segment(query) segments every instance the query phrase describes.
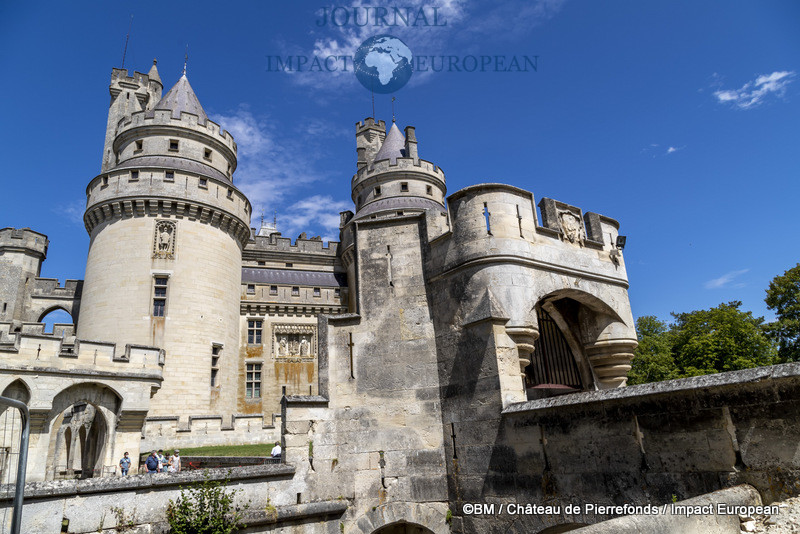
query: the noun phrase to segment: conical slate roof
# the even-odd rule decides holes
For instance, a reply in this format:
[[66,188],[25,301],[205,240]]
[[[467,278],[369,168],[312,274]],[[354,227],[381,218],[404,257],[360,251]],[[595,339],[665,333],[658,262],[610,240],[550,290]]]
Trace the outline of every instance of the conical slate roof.
[[151,81],[156,81],[163,86],[163,84],[158,73],[156,65],[158,60],[154,59],[153,61],[153,65],[148,73],[148,76]]
[[205,124],[208,118],[192,88],[185,74],[179,80],[155,106],[154,110],[172,110],[172,118],[180,118],[181,111],[197,115],[199,123]]
[[375,156],[374,161],[389,159],[391,164],[396,164],[396,159],[399,157],[405,157],[405,138],[394,122],[381,147]]

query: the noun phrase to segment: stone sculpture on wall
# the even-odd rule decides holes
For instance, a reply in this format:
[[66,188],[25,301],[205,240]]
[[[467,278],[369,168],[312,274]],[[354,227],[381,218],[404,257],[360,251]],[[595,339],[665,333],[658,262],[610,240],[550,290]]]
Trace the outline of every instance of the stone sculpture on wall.
[[153,258],[174,259],[176,228],[176,223],[173,221],[160,220],[156,222],[153,251]]
[[273,326],[273,342],[275,349],[275,355],[279,358],[313,358],[316,354],[316,327],[312,325],[300,325],[278,324]]
[[559,221],[562,233],[562,239],[563,239],[573,244],[584,246],[585,232],[580,217],[571,211],[559,211]]

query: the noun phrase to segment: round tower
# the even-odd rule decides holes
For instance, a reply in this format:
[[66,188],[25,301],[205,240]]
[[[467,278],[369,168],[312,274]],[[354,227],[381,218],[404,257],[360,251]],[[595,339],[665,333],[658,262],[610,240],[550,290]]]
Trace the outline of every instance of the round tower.
[[[242,248],[249,238],[251,207],[246,197],[233,185],[232,174],[236,167],[236,144],[230,134],[208,119],[185,74],[165,96],[144,110],[125,115],[114,126],[111,164],[87,186],[87,206],[83,221],[91,238],[84,284],[78,338],[117,342],[117,354],[129,343],[162,347],[166,352],[163,386],[154,397],[150,415],[188,415],[200,413],[232,413],[237,381],[235,366],[219,366],[220,358],[233,358],[238,348],[238,335]],[[158,77],[154,66],[148,75],[149,81]]]
[[351,196],[356,208],[355,216],[349,213],[343,214],[341,226],[341,240],[342,260],[347,270],[349,290],[349,308],[351,312],[357,311],[358,291],[356,276],[355,222],[366,219],[382,219],[428,212],[445,214],[446,181],[443,171],[433,163],[419,158],[414,126],[407,126],[403,135],[394,120],[387,134],[384,120],[378,121],[370,117],[356,124],[357,158],[357,171],[351,182]]
[[358,155],[357,172],[352,178],[351,193],[356,209],[355,219],[393,215],[401,211],[409,213],[432,209],[443,212],[446,189],[444,173],[434,163],[419,159],[414,127],[405,127],[405,137],[394,122],[386,134],[384,121],[375,122],[371,117],[362,122],[356,124],[357,151]]

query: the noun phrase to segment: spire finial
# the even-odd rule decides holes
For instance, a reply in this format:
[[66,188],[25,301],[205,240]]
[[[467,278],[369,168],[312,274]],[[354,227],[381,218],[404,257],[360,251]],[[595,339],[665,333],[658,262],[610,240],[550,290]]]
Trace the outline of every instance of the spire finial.
[[183,75],[185,76],[187,72],[188,54],[188,44],[186,44],[185,54],[185,58],[183,70]]
[[393,95],[391,100],[392,102],[392,122],[394,123],[396,122],[395,117],[395,113],[394,106],[395,98]]

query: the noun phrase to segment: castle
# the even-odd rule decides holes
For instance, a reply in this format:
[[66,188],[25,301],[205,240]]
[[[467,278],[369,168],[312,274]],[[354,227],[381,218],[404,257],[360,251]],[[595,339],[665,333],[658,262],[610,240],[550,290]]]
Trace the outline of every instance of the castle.
[[[28,481],[53,480],[72,473],[84,478],[108,476],[125,450],[136,453],[162,447],[283,442],[287,459],[311,463],[291,484],[299,494],[330,483],[352,486],[353,498],[371,506],[373,492],[384,502],[427,503],[443,517],[453,490],[442,474],[462,443],[463,467],[493,455],[475,434],[499,429],[502,411],[530,400],[623,387],[636,344],[619,225],[614,219],[503,184],[476,184],[447,196],[445,174],[438,165],[420,157],[415,129],[368,118],[356,124],[356,172],[350,183],[354,210],[341,213],[339,243],[301,236],[292,242],[270,227],[251,228],[252,205],[236,185],[237,147],[231,135],[207,117],[185,74],[165,95],[155,62],[147,74],[114,68],[109,88],[111,99],[100,173],[87,183],[84,221],[90,240],[85,279],[60,282],[38,277],[48,249],[48,237],[30,229],[0,229],[0,392],[29,404],[32,422]],[[41,318],[56,308],[70,312],[76,325],[57,325],[46,334]],[[317,483],[311,457],[345,474]],[[10,472],[15,440],[6,436],[3,473]]]

